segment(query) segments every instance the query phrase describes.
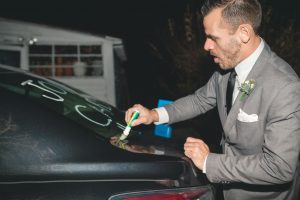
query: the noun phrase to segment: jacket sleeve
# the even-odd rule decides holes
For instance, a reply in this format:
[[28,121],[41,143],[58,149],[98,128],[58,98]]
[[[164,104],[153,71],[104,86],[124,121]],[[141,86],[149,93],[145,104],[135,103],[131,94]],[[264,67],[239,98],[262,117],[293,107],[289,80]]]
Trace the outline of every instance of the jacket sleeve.
[[187,96],[179,99],[175,101],[171,104],[165,106],[167,112],[169,116],[169,124],[170,124],[188,119],[192,118],[200,114],[202,114],[215,107],[216,105],[216,88],[218,85],[217,81],[218,81],[219,72],[215,72],[207,83],[193,94]]

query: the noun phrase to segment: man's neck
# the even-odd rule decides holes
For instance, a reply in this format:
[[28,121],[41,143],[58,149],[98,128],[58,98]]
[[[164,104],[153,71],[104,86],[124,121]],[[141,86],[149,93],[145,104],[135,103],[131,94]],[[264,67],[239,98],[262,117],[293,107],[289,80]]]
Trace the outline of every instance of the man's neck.
[[260,45],[261,39],[258,35],[255,35],[254,37],[247,42],[243,48],[244,50],[244,52],[241,57],[241,61],[245,59],[251,55],[258,47]]

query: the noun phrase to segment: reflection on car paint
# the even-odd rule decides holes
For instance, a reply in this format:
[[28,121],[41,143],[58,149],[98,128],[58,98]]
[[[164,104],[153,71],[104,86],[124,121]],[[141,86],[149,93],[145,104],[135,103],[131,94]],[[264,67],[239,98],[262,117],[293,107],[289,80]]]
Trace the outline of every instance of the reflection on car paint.
[[116,123],[117,127],[123,130],[125,130],[126,126],[117,122]]
[[94,105],[105,109],[108,111],[112,111],[112,108],[108,106],[106,106],[102,104],[98,104],[97,102],[98,101],[90,97],[85,97],[85,100]]
[[122,149],[124,149],[131,152],[138,153],[153,154],[160,155],[164,155],[164,151],[159,150],[154,146],[153,145],[147,146],[134,144],[130,144],[128,140],[120,140],[119,137],[111,137],[110,142],[113,145]]
[[13,124],[12,115],[11,117],[10,113],[7,119],[1,119],[0,117],[0,136],[7,132],[11,130],[13,131],[16,130],[17,126],[14,122]]

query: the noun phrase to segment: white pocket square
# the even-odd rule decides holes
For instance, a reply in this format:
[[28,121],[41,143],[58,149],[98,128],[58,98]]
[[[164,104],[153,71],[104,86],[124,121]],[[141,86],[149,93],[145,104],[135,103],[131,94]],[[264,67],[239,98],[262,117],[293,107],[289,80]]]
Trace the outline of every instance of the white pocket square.
[[256,114],[250,114],[250,115],[246,113],[241,109],[239,109],[239,113],[238,114],[237,119],[242,122],[254,122],[258,121],[258,115]]

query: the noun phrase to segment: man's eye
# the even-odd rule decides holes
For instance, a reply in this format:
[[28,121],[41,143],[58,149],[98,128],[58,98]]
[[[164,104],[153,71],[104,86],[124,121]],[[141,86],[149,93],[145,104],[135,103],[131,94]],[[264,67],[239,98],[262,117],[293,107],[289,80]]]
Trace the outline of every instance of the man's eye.
[[211,40],[216,41],[218,39],[215,37],[211,37]]
[[217,39],[216,37],[211,36],[207,36],[207,39],[209,39],[215,42]]

